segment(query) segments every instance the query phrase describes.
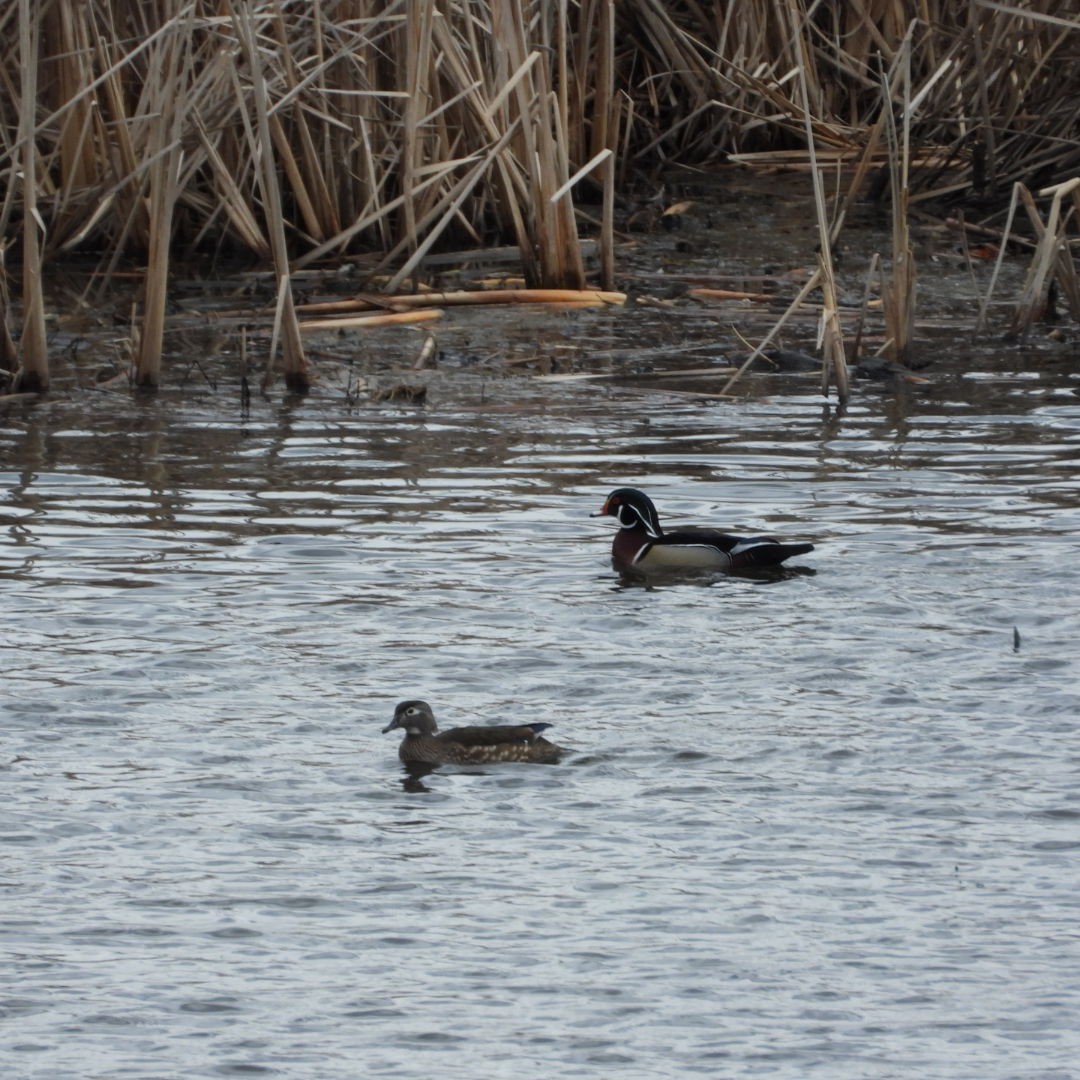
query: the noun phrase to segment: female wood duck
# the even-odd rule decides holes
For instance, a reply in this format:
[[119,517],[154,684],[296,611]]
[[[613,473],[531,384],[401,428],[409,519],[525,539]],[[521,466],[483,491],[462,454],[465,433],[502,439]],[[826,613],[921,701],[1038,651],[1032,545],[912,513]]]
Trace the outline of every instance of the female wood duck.
[[726,534],[714,528],[685,527],[669,532],[662,530],[655,506],[643,492],[630,488],[619,488],[610,493],[600,511],[590,516],[614,516],[620,525],[613,542],[612,558],[616,566],[645,570],[660,569],[707,569],[738,570],[777,566],[787,558],[813,551],[811,543],[782,543],[770,536],[740,537]]
[[408,700],[397,704],[393,719],[382,733],[401,728],[405,733],[399,748],[399,757],[406,765],[473,764],[486,764],[506,762],[556,763],[563,752],[562,748],[543,738],[539,733],[552,726],[547,723],[534,723],[512,726],[481,726],[457,728],[439,732],[431,707],[422,700]]

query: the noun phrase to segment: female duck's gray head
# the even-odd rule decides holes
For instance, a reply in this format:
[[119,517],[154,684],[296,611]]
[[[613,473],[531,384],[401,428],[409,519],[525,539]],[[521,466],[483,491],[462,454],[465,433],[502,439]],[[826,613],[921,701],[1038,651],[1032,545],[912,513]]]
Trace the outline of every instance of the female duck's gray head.
[[399,703],[396,707],[393,719],[389,725],[382,730],[384,734],[396,729],[403,729],[407,735],[431,735],[437,732],[437,726],[431,707],[423,700],[408,700]]
[[639,490],[631,488],[619,488],[609,494],[601,510],[589,516],[614,516],[622,529],[643,528],[650,536],[659,537],[663,535],[656,509],[649,497]]

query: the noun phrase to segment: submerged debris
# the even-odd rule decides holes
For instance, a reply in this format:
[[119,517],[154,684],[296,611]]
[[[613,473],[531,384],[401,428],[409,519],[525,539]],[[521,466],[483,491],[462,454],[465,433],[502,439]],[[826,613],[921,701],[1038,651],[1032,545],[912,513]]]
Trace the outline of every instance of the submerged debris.
[[428,386],[421,384],[399,383],[371,391],[370,397],[373,402],[380,402],[397,401],[418,404],[423,403],[426,399]]

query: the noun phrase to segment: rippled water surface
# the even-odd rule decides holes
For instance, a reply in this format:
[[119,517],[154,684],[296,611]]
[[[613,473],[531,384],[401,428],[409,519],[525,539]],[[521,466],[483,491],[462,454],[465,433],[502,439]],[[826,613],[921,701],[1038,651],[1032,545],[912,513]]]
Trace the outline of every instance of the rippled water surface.
[[[167,392],[147,401],[86,391],[1,414],[3,664],[2,1068],[5,1077],[508,1077],[1075,1078],[1080,1053],[1080,610],[1080,412],[1070,366],[1017,352],[982,363],[964,357],[922,392],[862,391],[839,417],[803,376],[759,379],[735,402],[624,381],[492,380],[463,368],[443,375],[422,406],[349,402],[328,392],[303,402],[258,399],[243,416],[226,393]],[[588,518],[613,486],[646,487],[666,521],[695,521],[815,540],[818,549],[777,581],[720,576],[644,583],[620,580],[608,563],[612,522]],[[572,753],[561,765],[441,769],[417,782],[403,772],[386,725],[399,698],[426,697],[445,726],[518,717],[547,721]],[[567,332],[600,333],[605,315],[568,316]]]

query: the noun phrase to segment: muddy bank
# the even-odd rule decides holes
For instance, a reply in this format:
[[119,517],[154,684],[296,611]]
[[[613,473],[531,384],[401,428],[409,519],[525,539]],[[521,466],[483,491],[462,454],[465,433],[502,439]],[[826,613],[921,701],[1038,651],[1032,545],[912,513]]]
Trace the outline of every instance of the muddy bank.
[[[806,176],[767,177],[731,170],[719,178],[680,178],[664,188],[665,201],[646,204],[624,217],[616,284],[627,296],[623,304],[584,308],[555,304],[447,308],[430,322],[374,328],[308,329],[303,339],[314,377],[312,402],[327,398],[363,405],[426,404],[463,396],[505,404],[537,394],[539,380],[582,381],[594,392],[637,395],[756,396],[782,392],[812,392],[820,383],[817,343],[819,308],[814,297],[783,327],[775,353],[732,381],[749,350],[769,332],[813,269],[817,236]],[[1020,341],[1003,340],[1030,258],[1021,247],[1006,254],[981,336],[974,332],[994,271],[986,250],[940,219],[913,226],[918,272],[915,349],[907,373],[872,358],[884,339],[876,279],[868,275],[874,255],[888,253],[889,223],[883,206],[861,202],[844,230],[837,272],[846,342],[860,351],[853,393],[901,392],[933,395],[942,382],[965,381],[984,390],[987,383],[1023,381],[1068,394],[1077,364],[1080,333],[1067,321],[1042,324]],[[172,280],[161,392],[216,397],[226,409],[258,406],[271,336],[274,294],[271,275],[236,268],[190,267]],[[88,391],[127,393],[131,349],[129,326],[139,281],[118,275],[103,288],[94,268],[79,264],[53,267],[49,279],[49,336],[55,395]],[[504,252],[490,252],[462,262],[434,255],[422,288],[436,290],[519,287]],[[300,311],[365,293],[380,301],[352,263],[308,272],[298,280]],[[285,392],[279,380],[269,390],[271,399]]]

